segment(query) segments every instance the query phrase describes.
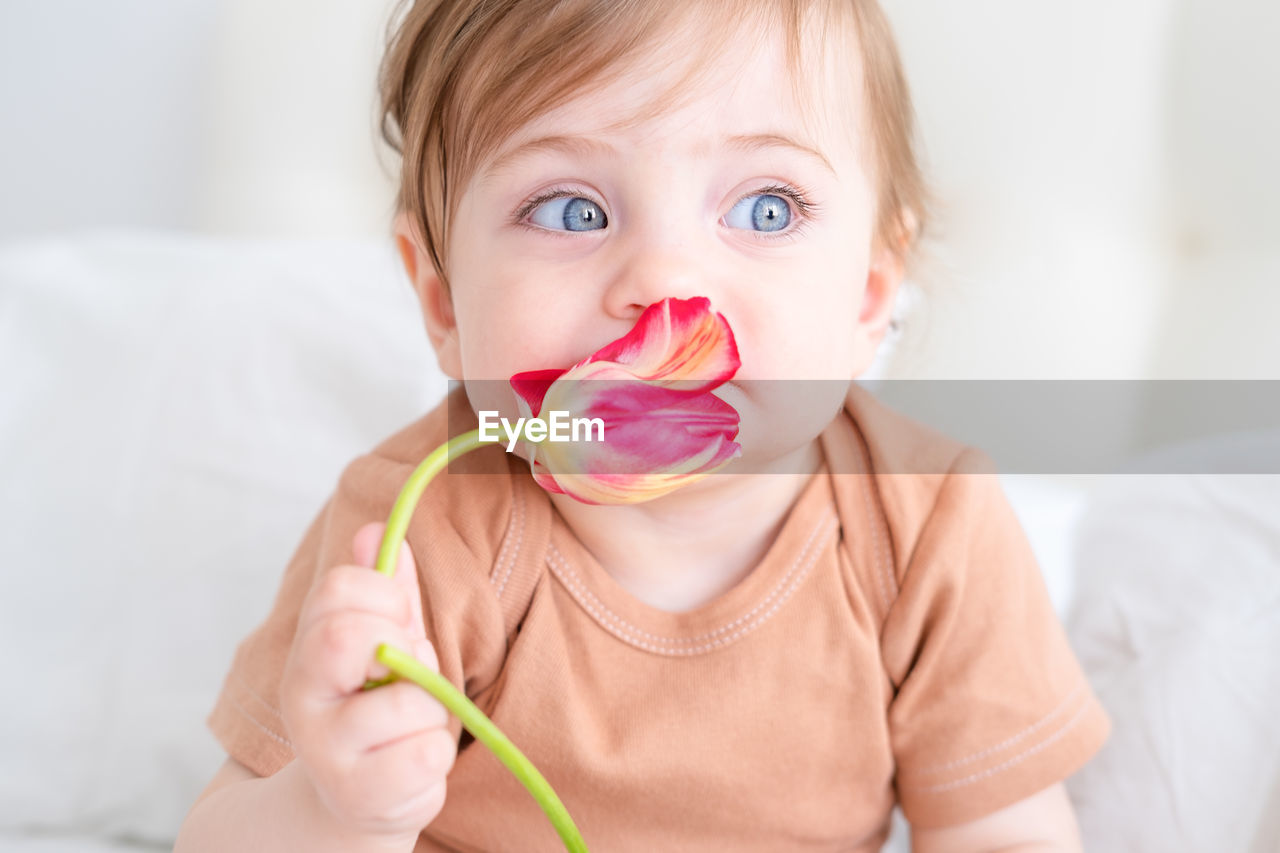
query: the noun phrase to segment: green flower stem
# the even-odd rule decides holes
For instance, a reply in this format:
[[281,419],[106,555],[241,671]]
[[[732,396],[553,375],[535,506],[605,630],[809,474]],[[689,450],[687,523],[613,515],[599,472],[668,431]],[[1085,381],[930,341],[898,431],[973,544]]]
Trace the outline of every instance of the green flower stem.
[[480,439],[478,430],[472,430],[455,437],[433,450],[410,476],[393,505],[381,544],[375,567],[377,571],[389,577],[394,575],[398,555],[408,529],[411,518],[425,488],[438,473],[446,467],[449,461],[484,445]]
[[[427,691],[459,719],[466,730],[493,752],[527,789],[550,820],[570,853],[586,853],[587,847],[562,802],[546,780],[527,758],[480,709],[446,679],[407,653],[388,644],[380,644],[375,658],[392,672],[388,677],[364,684],[366,691],[403,677],[414,682]],[[411,475],[393,506],[374,568],[382,574],[392,576],[413,513],[426,486],[453,458],[482,446],[477,429],[454,438],[432,451]]]
[[376,652],[377,659],[395,673],[414,682],[425,689],[461,720],[464,727],[495,754],[527,789],[547,816],[567,849],[572,853],[587,853],[587,847],[562,802],[546,780],[527,758],[492,721],[446,679],[403,651],[383,643]]

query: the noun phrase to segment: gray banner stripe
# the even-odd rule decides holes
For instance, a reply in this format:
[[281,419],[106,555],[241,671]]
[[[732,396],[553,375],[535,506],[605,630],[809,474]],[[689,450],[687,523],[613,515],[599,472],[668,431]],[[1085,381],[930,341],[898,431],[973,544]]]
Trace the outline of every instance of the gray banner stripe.
[[[941,455],[914,451],[913,443],[953,440],[985,450],[1002,474],[1041,474],[1174,473],[1183,474],[1280,474],[1280,380],[881,380],[857,385],[872,398],[878,426],[867,426],[874,440],[889,450],[882,473],[939,473]],[[741,418],[739,437],[785,432],[788,423],[820,423],[835,413],[850,383],[821,380],[734,381],[714,393],[738,408]],[[519,414],[507,381],[467,381],[471,400],[504,400],[499,412],[513,421]],[[580,380],[569,396],[586,397],[601,389],[590,380]],[[463,416],[450,413],[451,435],[475,426]],[[741,459],[721,474],[752,473],[759,469]],[[615,473],[634,473],[619,462]]]

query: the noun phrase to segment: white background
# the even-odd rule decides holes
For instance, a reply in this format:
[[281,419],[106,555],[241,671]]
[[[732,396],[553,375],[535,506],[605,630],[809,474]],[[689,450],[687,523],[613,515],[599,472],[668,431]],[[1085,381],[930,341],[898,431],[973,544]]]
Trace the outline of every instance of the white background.
[[[918,277],[928,291],[901,347],[894,375],[936,378],[1274,378],[1280,375],[1280,338],[1271,320],[1280,312],[1280,251],[1276,243],[1280,101],[1280,8],[1254,0],[1087,0],[1066,4],[979,0],[963,3],[887,0],[917,101],[926,166],[945,208]],[[389,5],[386,1],[116,0],[8,4],[0,31],[0,116],[5,157],[0,158],[0,239],[110,224],[253,236],[378,237],[387,234],[393,186],[374,131],[374,73]]]

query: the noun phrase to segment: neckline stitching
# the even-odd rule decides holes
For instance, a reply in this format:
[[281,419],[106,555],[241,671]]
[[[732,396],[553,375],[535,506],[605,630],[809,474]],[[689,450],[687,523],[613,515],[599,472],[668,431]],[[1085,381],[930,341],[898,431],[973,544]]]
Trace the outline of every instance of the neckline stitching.
[[[501,597],[519,556],[523,540],[525,516],[523,490],[517,487],[512,489],[512,510],[503,544],[489,579],[496,586],[496,597]],[[505,571],[499,582],[498,574],[505,567]]]
[[[694,637],[664,637],[647,632],[616,614],[587,588],[558,549],[551,543],[548,548],[547,563],[578,603],[604,628],[631,645],[660,654],[673,655],[693,655],[730,643],[767,621],[789,597],[812,568],[830,535],[838,526],[838,519],[829,509],[813,528],[804,546],[783,577],[763,600],[750,611],[727,625]],[[769,610],[762,614],[753,622],[726,636],[720,636],[753,615],[778,595],[792,574],[796,577]],[[683,648],[662,648],[646,641],[641,637],[669,645],[684,645],[706,639],[710,641],[698,646]],[[819,533],[825,530],[825,535],[819,540]],[[819,547],[813,547],[817,540]]]
[[887,521],[882,504],[871,488],[871,467],[868,450],[859,436],[858,447],[859,462],[863,465],[863,472],[855,474],[861,482],[865,514],[871,534],[873,548],[878,565],[878,571],[875,572],[883,612],[887,613],[898,592],[897,583],[887,542],[889,535],[886,529]]

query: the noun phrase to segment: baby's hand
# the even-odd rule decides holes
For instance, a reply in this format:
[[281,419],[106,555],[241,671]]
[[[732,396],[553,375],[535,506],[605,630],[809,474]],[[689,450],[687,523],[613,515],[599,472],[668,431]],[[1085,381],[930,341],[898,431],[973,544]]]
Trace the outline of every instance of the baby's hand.
[[407,651],[438,672],[438,658],[425,633],[416,567],[407,545],[402,547],[394,577],[388,578],[372,569],[385,525],[372,523],[360,529],[353,540],[356,564],[333,567],[311,590],[301,608],[298,626],[281,683],[282,716],[295,752],[322,803],[340,823],[359,834],[406,841],[410,849],[419,832],[434,819],[445,803],[446,777],[456,757],[456,744],[447,726],[448,711],[414,682],[402,680],[363,692],[365,680],[385,678],[389,671],[373,657],[378,644],[386,642]]

